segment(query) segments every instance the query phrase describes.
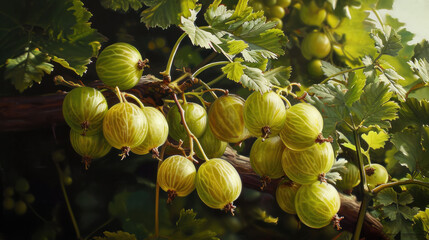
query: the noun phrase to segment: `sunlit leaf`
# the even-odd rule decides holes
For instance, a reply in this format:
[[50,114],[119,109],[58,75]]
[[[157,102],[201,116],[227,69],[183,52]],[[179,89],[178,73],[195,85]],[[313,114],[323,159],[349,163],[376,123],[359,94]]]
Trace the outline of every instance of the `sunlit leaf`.
[[149,3],[147,2],[144,3],[150,6],[141,13],[141,22],[144,22],[148,28],[153,27],[160,27],[163,29],[165,29],[171,25],[179,25],[181,22],[181,17],[187,18],[191,16],[191,11],[197,7],[196,0],[177,0],[173,1],[169,0],[156,0]]
[[370,131],[366,134],[362,134],[362,140],[363,138],[370,148],[375,149],[383,148],[387,140],[388,142],[389,138],[389,135],[384,131],[382,130],[378,132],[372,131]]
[[347,89],[348,89],[344,97],[345,98],[345,102],[347,106],[351,107],[353,103],[359,100],[363,92],[363,88],[364,88],[366,83],[366,79],[357,74],[350,74],[350,76],[347,81]]
[[266,72],[264,72],[264,77],[273,85],[281,87],[287,87],[285,86],[289,85],[289,80],[291,73],[292,70],[291,67],[282,66],[274,69],[272,69]]
[[413,61],[409,61],[408,63],[413,71],[413,72],[417,74],[424,83],[429,83],[429,63],[425,60],[427,59],[414,59],[414,63]]
[[192,43],[194,45],[200,46],[200,47],[209,49],[212,48],[213,44],[220,44],[221,42],[216,36],[211,33],[201,29],[199,27],[195,26],[194,21],[196,20],[196,16],[197,12],[192,10],[191,11],[191,16],[188,18],[182,17],[181,22],[181,26],[182,30],[186,32]]
[[208,223],[206,219],[196,219],[197,212],[196,214],[192,209],[185,210],[183,208],[180,212],[180,216],[178,221],[176,223],[177,228],[169,237],[171,238],[169,239],[186,240],[196,239],[203,240],[220,240],[215,236],[219,235],[213,230],[213,227]]

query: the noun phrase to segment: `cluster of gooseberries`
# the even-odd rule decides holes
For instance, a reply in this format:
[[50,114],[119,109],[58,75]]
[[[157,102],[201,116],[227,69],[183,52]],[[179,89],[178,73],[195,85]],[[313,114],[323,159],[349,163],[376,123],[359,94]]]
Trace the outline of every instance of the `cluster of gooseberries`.
[[[174,198],[188,196],[195,188],[199,197],[208,207],[234,212],[233,202],[239,197],[242,189],[241,179],[236,169],[227,161],[221,158],[229,143],[239,143],[250,137],[256,137],[250,153],[250,162],[253,169],[262,178],[262,189],[271,179],[288,178],[277,186],[276,199],[284,211],[297,215],[303,223],[313,228],[325,227],[333,219],[338,221],[337,213],[340,206],[340,199],[337,190],[325,181],[324,174],[330,170],[335,160],[334,153],[330,142],[321,135],[323,120],[319,110],[307,103],[299,103],[286,108],[285,99],[279,92],[269,91],[264,93],[254,92],[245,100],[239,96],[226,92],[212,102],[207,113],[206,108],[194,102],[188,102],[184,96],[181,103],[175,98],[175,103],[165,115],[162,108],[147,107],[135,96],[123,91],[133,88],[142,76],[143,68],[147,61],[143,60],[137,49],[127,43],[117,43],[109,46],[102,51],[96,63],[96,70],[101,82],[116,93],[119,102],[109,107],[102,91],[91,87],[79,86],[70,91],[65,97],[63,105],[63,115],[71,129],[70,138],[73,149],[82,156],[82,160],[87,170],[92,160],[103,157],[113,148],[121,150],[121,160],[131,152],[142,155],[150,152],[159,157],[157,149],[167,141],[168,136],[178,143],[177,148],[190,147],[190,154],[168,156],[159,166],[157,176],[158,185],[169,194],[167,202],[172,202]],[[198,146],[194,153],[205,162],[196,166],[193,149],[194,140]],[[381,182],[375,173],[374,178]]]
[[30,186],[26,178],[21,177],[16,180],[14,186],[7,186],[3,191],[4,200],[3,198],[3,209],[8,210],[13,210],[16,215],[23,215],[27,212],[28,204],[34,203],[35,199],[34,195],[29,192]]
[[264,15],[268,18],[268,20],[277,23],[276,28],[281,29],[283,28],[283,19],[289,11],[288,8],[290,5],[292,0],[250,0],[250,4],[253,8],[255,12],[258,11],[264,11]]

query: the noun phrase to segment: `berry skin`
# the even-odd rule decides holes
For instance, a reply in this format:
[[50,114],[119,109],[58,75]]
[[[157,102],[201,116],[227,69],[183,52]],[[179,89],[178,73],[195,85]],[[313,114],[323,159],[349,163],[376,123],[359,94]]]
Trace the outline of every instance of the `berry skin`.
[[364,167],[366,175],[366,179],[368,186],[369,190],[373,189],[378,185],[382,184],[387,183],[388,179],[389,176],[387,171],[384,166],[381,165],[376,163],[372,163],[371,165],[367,165]]

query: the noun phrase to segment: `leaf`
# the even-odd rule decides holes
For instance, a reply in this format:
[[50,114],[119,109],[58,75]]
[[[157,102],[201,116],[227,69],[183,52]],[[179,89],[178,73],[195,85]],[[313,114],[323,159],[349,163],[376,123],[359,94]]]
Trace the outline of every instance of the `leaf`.
[[429,61],[429,40],[425,39],[424,40],[416,45],[414,49],[415,54],[414,54],[413,58],[416,59],[425,59],[428,63]]
[[417,74],[424,83],[427,84],[429,83],[429,63],[425,60],[427,59],[414,59],[414,62],[411,61],[411,59],[408,63],[410,66],[413,72]]
[[150,7],[141,12],[141,22],[145,23],[148,28],[155,27],[160,27],[163,29],[165,29],[171,25],[179,25],[181,22],[181,17],[187,18],[191,16],[191,10],[195,10],[197,6],[196,0],[177,0],[173,1],[169,0],[157,0],[149,3],[145,3]]
[[113,232],[103,231],[104,237],[94,237],[93,240],[137,240],[136,236],[133,234],[129,234],[131,233],[121,231]]
[[380,0],[377,2],[376,9],[386,9],[390,10],[392,9],[394,0]]
[[228,64],[221,68],[223,72],[227,74],[227,78],[232,80],[236,82],[240,82],[240,80],[245,71],[242,70],[246,69],[246,66],[245,66],[240,63],[244,61],[243,60],[238,58],[233,62]]
[[408,98],[406,101],[401,103],[401,107],[399,111],[399,119],[397,120],[402,126],[403,129],[407,126],[412,126],[417,127],[425,125],[429,125],[429,100],[418,100],[414,98]]
[[142,0],[101,0],[100,2],[103,7],[106,8],[114,10],[114,11],[121,10],[125,12],[126,12],[131,8],[134,10],[138,10],[143,7],[143,5]]
[[398,96],[401,101],[405,101],[405,97],[407,92],[404,88],[404,87],[397,82],[400,80],[404,80],[404,78],[397,73],[394,69],[383,69],[383,74],[379,75],[380,82],[381,81],[387,83],[387,84],[392,92],[393,92]]
[[429,157],[429,152],[423,150],[421,144],[417,144],[421,142],[421,134],[416,132],[406,131],[402,132],[399,132],[392,134],[391,141],[398,150],[394,157],[401,165],[407,167],[412,173],[418,170],[422,172],[423,175],[428,176],[429,171],[428,170],[429,164],[426,159]]
[[389,141],[389,136],[385,131],[381,130],[379,132],[371,131],[368,132],[368,134],[362,134],[362,139],[364,139],[367,143],[369,147],[375,150],[376,149],[383,148],[385,145],[385,143],[388,139]]
[[346,105],[350,107],[351,107],[353,103],[359,100],[363,92],[363,88],[364,88],[366,83],[366,79],[356,74],[350,74],[350,76],[348,79],[347,84],[347,88],[348,90],[344,96]]
[[34,82],[39,83],[42,81],[42,78],[45,73],[47,74],[51,73],[53,69],[53,65],[49,63],[50,58],[44,53],[36,49],[32,50],[29,50],[22,55],[16,58],[12,59],[7,59],[6,66],[5,79],[11,79],[16,89],[22,92],[26,89],[32,86]]
[[327,181],[333,184],[338,180],[339,180],[343,179],[341,177],[340,171],[341,172],[346,168],[345,165],[347,162],[348,161],[343,158],[338,158],[334,163],[332,167],[326,175],[325,178],[326,176]]
[[361,125],[368,127],[376,125],[380,126],[382,128],[388,128],[392,125],[389,122],[397,118],[397,112],[399,108],[398,104],[390,100],[392,95],[392,94],[386,84],[380,82],[378,83],[372,83],[367,85],[364,89],[364,91],[359,101],[353,104],[353,111],[356,115],[359,120]]
[[252,7],[247,6],[247,0],[239,0],[236,6],[235,10],[228,10],[225,5],[220,5],[221,1],[218,0],[213,2],[208,8],[205,14],[205,20],[209,23],[211,32],[220,38],[232,39],[246,43],[248,47],[242,50],[241,53],[245,61],[252,62],[257,62],[265,58],[274,59],[285,53],[283,48],[287,42],[287,38],[281,30],[275,28],[275,22],[268,22],[267,23],[262,11],[254,13]]
[[401,49],[402,49],[401,38],[399,34],[393,29],[390,26],[386,25],[385,26],[382,30],[378,29],[374,29],[371,33],[370,36],[374,39],[375,45],[375,47],[380,54],[384,54],[392,56],[396,56]]
[[181,20],[181,29],[187,33],[193,45],[195,45],[208,49],[213,48],[213,44],[220,44],[221,42],[216,36],[211,33],[201,29],[194,25],[194,20],[195,22],[196,18],[197,11],[191,10],[191,16],[188,18],[182,17]]
[[429,208],[426,208],[425,211],[420,211],[414,216],[414,220],[420,221],[422,225],[423,230],[425,231],[427,236],[428,236],[429,230]]
[[274,69],[272,69],[266,72],[264,72],[264,77],[273,85],[281,87],[285,87],[289,85],[289,79],[291,74],[292,68],[290,67],[282,66]]
[[322,70],[324,73],[324,75],[329,77],[335,75],[337,76],[335,76],[330,79],[335,79],[344,82],[346,82],[349,73],[345,72],[347,73],[336,75],[336,74],[342,71],[342,69],[340,69],[332,64],[326,61],[322,61]]
[[196,213],[191,209],[186,210],[182,209],[180,212],[180,217],[176,224],[177,228],[170,236],[170,239],[185,240],[220,240],[215,236],[219,235],[214,231],[213,231],[211,226],[206,219],[196,219]]
[[391,188],[387,188],[382,190],[377,194],[376,198],[377,202],[385,206],[387,206],[397,202],[397,193]]

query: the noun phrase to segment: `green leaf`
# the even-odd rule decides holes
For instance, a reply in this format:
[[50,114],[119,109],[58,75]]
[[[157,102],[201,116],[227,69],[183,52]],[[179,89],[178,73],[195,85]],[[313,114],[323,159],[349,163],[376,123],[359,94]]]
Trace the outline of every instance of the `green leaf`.
[[369,147],[375,150],[376,149],[383,148],[385,144],[385,142],[389,140],[389,136],[385,131],[381,130],[379,131],[380,132],[370,131],[366,134],[362,134],[362,139],[364,139],[367,143]]
[[228,64],[221,68],[223,72],[227,74],[227,78],[232,80],[236,82],[240,82],[240,80],[244,72],[243,70],[247,67],[241,64],[243,61],[243,60],[238,58],[233,62]]
[[397,202],[397,193],[391,188],[387,188],[382,190],[377,194],[376,198],[377,202],[385,206],[387,206]]
[[180,212],[180,217],[176,224],[177,228],[170,237],[170,239],[185,240],[220,240],[216,236],[218,235],[213,229],[206,219],[197,219],[196,216],[197,214],[191,209],[186,210],[182,209]]
[[399,34],[393,29],[390,26],[386,25],[385,26],[383,30],[377,29],[375,29],[372,31],[370,36],[374,39],[375,45],[375,47],[380,54],[384,54],[392,56],[396,56],[401,49],[402,49],[401,38]]
[[266,72],[264,72],[264,77],[273,85],[281,87],[285,87],[289,85],[289,79],[291,74],[292,68],[290,67],[282,66],[274,69],[272,69]]
[[429,208],[426,208],[425,211],[420,211],[414,216],[414,220],[420,222],[424,232],[426,232],[426,237],[429,237]]
[[340,158],[335,161],[333,166],[332,167],[326,175],[325,178],[326,176],[327,181],[333,184],[338,180],[339,180],[343,179],[341,177],[340,171],[341,172],[346,168],[345,165],[347,162],[348,161],[343,158]]
[[376,9],[386,9],[390,10],[392,9],[394,0],[380,0],[377,2]]
[[429,84],[429,63],[425,60],[427,59],[414,59],[414,62],[411,61],[411,59],[408,63],[410,66],[413,72],[416,73],[425,84]]
[[133,234],[129,234],[131,233],[121,231],[113,232],[103,231],[104,237],[94,237],[93,240],[137,240],[136,236]]
[[330,76],[334,76],[330,79],[335,79],[340,81],[345,82],[348,77],[348,73],[346,72],[347,73],[336,75],[336,74],[342,71],[344,71],[343,70],[326,61],[322,61],[322,70],[324,73],[324,75],[330,77]]
[[422,145],[420,144],[422,140],[421,134],[417,132],[407,131],[399,132],[392,135],[391,141],[395,146],[398,151],[394,156],[395,159],[398,160],[401,165],[407,167],[412,173],[418,170],[422,172],[422,175],[429,176],[428,171],[429,164],[427,160],[429,156],[429,152],[422,149]]
[[[404,192],[397,194],[399,195],[398,198],[398,204],[405,206],[406,205],[411,204],[414,200],[412,195],[408,192]],[[414,213],[413,215],[415,215]]]
[[187,18],[191,16],[191,10],[193,10],[197,7],[196,0],[177,0],[173,1],[169,0],[158,0],[156,1],[146,2],[150,7],[141,12],[141,22],[144,22],[148,28],[153,27],[160,27],[163,29],[165,29],[171,25],[179,25],[181,22],[181,17]]
[[248,44],[242,40],[229,40],[223,45],[221,45],[224,50],[229,54],[232,55],[236,55],[240,53],[245,50],[248,46]]
[[22,92],[26,89],[32,86],[34,82],[40,83],[44,74],[49,74],[53,69],[53,65],[49,63],[50,58],[44,53],[36,49],[29,50],[22,55],[16,58],[7,60],[6,64],[5,79],[11,79],[16,89]]
[[100,0],[101,5],[105,8],[111,9],[117,11],[117,10],[128,11],[130,7],[131,8],[134,10],[138,10],[143,7],[143,3],[142,0]]
[[416,45],[414,49],[415,54],[414,54],[413,58],[416,59],[425,59],[428,63],[429,61],[429,40],[425,39],[424,40]]
[[196,45],[206,49],[213,48],[213,44],[220,44],[221,42],[216,36],[211,33],[201,29],[196,26],[195,26],[194,22],[196,18],[197,11],[191,10],[191,16],[188,18],[182,17],[181,22],[181,29],[187,33],[193,45]]
[[353,103],[359,100],[363,92],[363,88],[364,88],[366,83],[366,79],[357,74],[350,74],[350,78],[349,76],[347,83],[347,86],[346,86],[348,90],[344,96],[346,105],[350,107],[351,107]]
[[[233,39],[247,43],[248,47],[242,50],[241,54],[246,61],[251,62],[257,62],[265,58],[274,59],[285,53],[283,48],[287,41],[287,39],[282,31],[275,28],[275,22],[268,22],[267,23],[262,11],[253,14],[253,7],[247,6],[247,0],[239,0],[236,6],[235,10],[228,10],[225,5],[220,5],[221,1],[214,1],[208,8],[205,14],[205,19],[210,26],[210,30],[217,36],[220,38]],[[226,48],[225,52],[229,52]]]
[[398,104],[390,100],[392,96],[392,92],[390,92],[388,86],[381,82],[377,83],[373,83],[369,84],[364,88],[364,92],[361,96],[360,101],[354,103],[353,108],[354,112],[359,120],[361,125],[368,127],[372,126],[377,125],[383,128],[387,128],[391,126],[390,121],[391,121],[397,118]]
[[390,90],[396,94],[400,100],[405,101],[405,97],[407,92],[404,88],[404,87],[397,82],[400,80],[404,80],[404,78],[398,74],[395,70],[390,68],[391,69],[385,69],[383,70],[383,74],[379,75],[379,77],[380,81],[384,82],[389,86]]

